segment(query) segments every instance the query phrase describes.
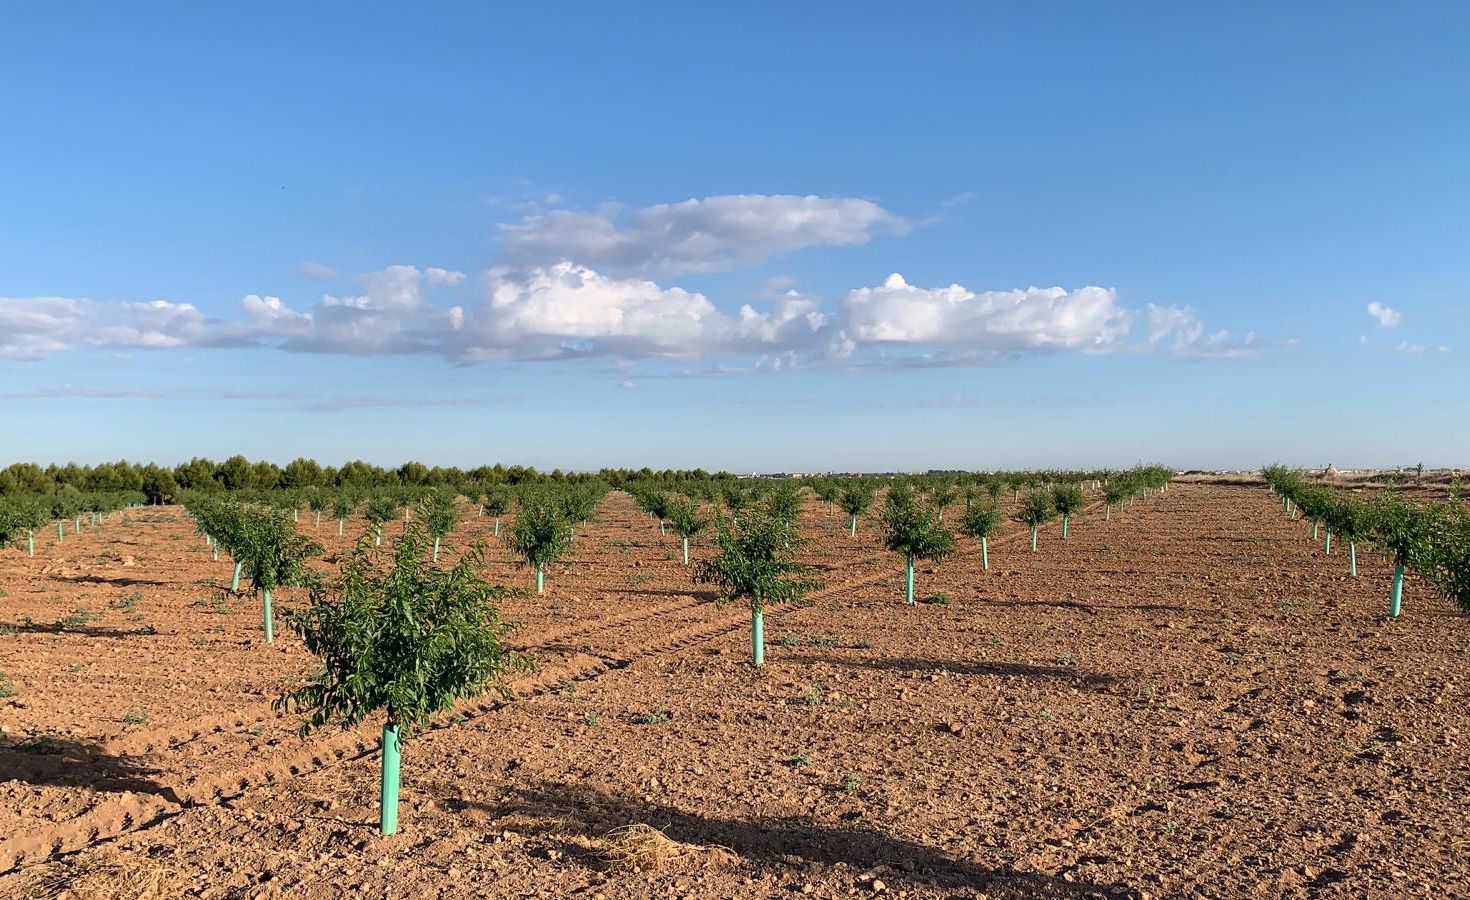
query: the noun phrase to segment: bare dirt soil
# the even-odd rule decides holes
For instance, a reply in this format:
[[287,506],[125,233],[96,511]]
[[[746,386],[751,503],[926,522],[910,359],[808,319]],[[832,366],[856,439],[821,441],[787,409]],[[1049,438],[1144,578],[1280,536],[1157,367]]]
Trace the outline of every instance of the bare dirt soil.
[[[880,548],[871,518],[849,539],[842,516],[808,505],[809,556],[827,582],[809,606],[769,610],[765,669],[748,665],[748,610],[716,604],[679,563],[678,546],[620,494],[610,496],[540,597],[522,592],[504,603],[540,670],[512,684],[512,697],[473,700],[404,747],[402,833],[378,837],[376,727],[296,737],[297,719],[273,713],[270,702],[313,664],[293,635],[262,643],[257,600],[228,596],[229,561],[213,562],[180,510],[142,510],[38,547],[37,558],[0,552],[0,722],[0,897],[842,897],[882,894],[917,898],[1470,897],[1464,798],[1470,797],[1470,621],[1411,578],[1401,620],[1384,619],[1389,568],[1376,553],[1359,552],[1359,579],[1347,578],[1345,547],[1329,556],[1260,489],[1186,483],[1104,520],[1100,508],[1076,521],[1065,544],[1050,524],[1034,556],[1017,524],[992,543],[989,573],[968,539],[957,557],[919,567],[919,594],[949,601],[903,605],[901,561]],[[645,823],[685,846],[666,864],[634,867],[611,854],[609,831]],[[347,539],[303,514],[300,527],[340,555],[363,524],[349,520]],[[492,549],[488,577],[523,588],[530,576]],[[491,519],[468,518],[456,540],[490,536]]]

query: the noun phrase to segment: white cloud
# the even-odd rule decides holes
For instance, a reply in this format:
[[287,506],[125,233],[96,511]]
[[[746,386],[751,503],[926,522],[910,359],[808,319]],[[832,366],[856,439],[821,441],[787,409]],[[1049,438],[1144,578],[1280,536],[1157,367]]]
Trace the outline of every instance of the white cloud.
[[328,279],[336,277],[337,273],[333,268],[318,262],[312,261],[304,261],[298,265],[298,272],[302,275],[309,278],[324,279]]
[[1129,312],[1117,304],[1114,290],[1090,287],[1069,291],[1059,287],[977,293],[956,283],[940,289],[911,286],[896,272],[879,287],[854,289],[842,300],[838,317],[842,334],[855,343],[918,344],[985,353],[1011,353],[1032,350],[1105,350],[1118,343],[1128,330]]
[[1447,353],[1451,352],[1451,348],[1447,345],[1441,345],[1437,348],[1439,353]]
[[102,303],[89,300],[55,297],[0,298],[0,359],[33,360],[76,347],[159,349],[196,345],[215,346],[239,343],[238,336],[231,331],[215,329],[215,323],[190,304],[159,300],[143,302]]
[[514,265],[546,265],[566,260],[612,273],[661,273],[721,271],[757,264],[775,255],[815,246],[866,244],[874,235],[906,232],[909,224],[872,201],[860,198],[781,195],[725,195],[625,211],[613,204],[592,212],[556,210],[529,216],[520,223],[499,226],[504,259]]
[[614,278],[564,261],[553,266],[525,269],[495,268],[486,274],[488,298],[464,319],[456,340],[465,359],[540,358],[586,355],[696,355],[726,327],[727,320],[704,295],[677,288],[664,289],[650,280]]
[[[209,318],[189,304],[165,302],[102,304],[64,298],[0,299],[0,359],[37,359],[75,347],[152,348],[265,345],[291,352],[358,355],[431,354],[456,363],[598,357],[625,360],[656,358],[711,361],[723,357],[748,357],[748,370],[775,370],[827,362],[851,366],[947,366],[989,364],[1030,352],[1144,352],[1189,359],[1229,359],[1254,355],[1262,346],[1253,333],[1236,340],[1224,331],[1209,332],[1190,307],[1148,305],[1143,311],[1126,308],[1109,287],[1041,288],[977,292],[959,284],[923,289],[894,273],[881,286],[852,289],[830,310],[817,298],[791,289],[726,314],[706,295],[636,277],[619,277],[566,261],[547,266],[498,267],[485,273],[479,299],[451,306],[430,300],[432,294],[460,288],[466,276],[454,270],[397,265],[356,277],[362,293],[344,297],[327,295],[309,308],[295,310],[279,297],[253,294],[242,297],[239,316],[225,321]],[[1133,323],[1143,322],[1143,334],[1134,336]]]
[[1380,328],[1391,328],[1401,323],[1402,319],[1401,313],[1394,309],[1373,300],[1367,306],[1367,313],[1376,320]]
[[1146,340],[1152,350],[1183,358],[1243,358],[1254,354],[1260,347],[1259,337],[1253,332],[1248,332],[1242,339],[1233,339],[1225,329],[1208,333],[1191,306],[1161,306],[1150,303],[1146,308],[1147,331]]
[[1424,352],[1425,348],[1421,345],[1407,341],[1403,341],[1392,348],[1392,352],[1404,354],[1420,354]]

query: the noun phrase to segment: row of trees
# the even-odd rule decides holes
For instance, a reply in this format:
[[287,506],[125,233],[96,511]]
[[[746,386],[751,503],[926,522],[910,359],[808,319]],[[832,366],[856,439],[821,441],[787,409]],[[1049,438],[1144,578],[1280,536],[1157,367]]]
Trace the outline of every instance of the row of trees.
[[1361,496],[1347,493],[1309,480],[1297,471],[1273,464],[1262,469],[1269,490],[1281,498],[1283,513],[1293,519],[1304,518],[1311,523],[1313,540],[1322,540],[1324,553],[1331,555],[1333,537],[1348,544],[1348,568],[1350,577],[1357,577],[1357,550],[1360,543],[1370,542],[1382,549],[1395,567],[1389,594],[1388,615],[1396,618],[1401,614],[1405,571],[1415,571],[1460,606],[1470,611],[1470,516],[1456,488],[1447,502],[1418,503],[1399,494],[1387,491]]
[[95,525],[114,512],[140,504],[144,499],[141,494],[127,491],[107,492],[81,492],[73,490],[65,490],[51,494],[41,495],[20,494],[0,496],[0,549],[10,545],[25,546],[29,556],[35,557],[36,533],[55,523],[57,543],[64,543],[67,525],[71,525],[74,533],[81,533],[84,519]]
[[323,465],[309,458],[299,458],[283,466],[267,461],[251,461],[240,454],[219,462],[201,456],[171,467],[120,460],[91,466],[75,464],[41,466],[33,463],[15,463],[0,470],[0,494],[46,494],[67,488],[79,491],[132,491],[149,493],[154,502],[170,502],[181,491],[257,491],[331,487],[374,489],[397,486],[421,488],[433,487],[462,489],[468,485],[560,484],[596,480],[618,487],[632,480],[733,480],[736,476],[723,472],[712,474],[703,470],[604,469],[595,474],[566,473],[558,468],[544,474],[533,467],[496,465],[470,468],[431,466],[411,461],[390,469],[357,460],[338,466]]

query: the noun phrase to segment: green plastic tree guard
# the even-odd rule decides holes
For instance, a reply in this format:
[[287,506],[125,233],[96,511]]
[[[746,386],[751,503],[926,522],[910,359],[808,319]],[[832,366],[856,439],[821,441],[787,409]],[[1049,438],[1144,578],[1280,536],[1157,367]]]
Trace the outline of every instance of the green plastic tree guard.
[[74,532],[79,534],[81,529],[81,516],[78,514],[75,518],[74,528]]
[[1111,504],[1105,504],[1105,521],[1110,521]]
[[1330,556],[1332,543],[1332,533],[1330,527],[1325,529],[1325,537],[1324,550],[1325,554]]
[[395,834],[398,829],[398,808],[400,777],[400,751],[397,726],[390,722],[384,725],[382,736],[382,761],[380,833],[385,836]]
[[988,572],[988,537],[982,537],[982,565],[984,570]]
[[1314,520],[1313,525],[1312,539],[1315,541],[1319,539],[1319,525],[1318,521]]
[[238,592],[239,588],[239,583],[242,567],[242,562],[236,561],[234,565],[232,578],[231,589],[232,592]]
[[906,558],[906,604],[912,604],[915,602],[914,597],[914,560],[911,555]]
[[315,513],[315,521],[314,526],[316,530],[319,530],[322,515],[320,511]]
[[438,562],[440,553],[440,538],[436,536],[434,540],[432,560],[436,563]]
[[1356,547],[1355,542],[1350,541],[1350,577],[1357,578],[1356,553]]
[[689,540],[687,536],[685,536],[682,541],[683,547],[683,564],[687,566],[689,563]]
[[338,520],[338,533],[339,537],[343,536],[344,532],[344,520],[340,518]]
[[542,594],[544,590],[544,574],[541,566],[536,566],[536,590],[537,594]]
[[1061,536],[1063,540],[1067,540],[1068,536],[1069,520],[1069,515],[1064,514],[1062,522],[1062,532]]
[[1398,618],[1401,612],[1404,567],[1400,562],[1395,568],[1388,615],[1392,618]]
[[498,537],[500,530],[500,519],[497,515],[494,522],[494,536]]
[[855,537],[856,532],[857,516],[853,515],[850,520],[850,536]]
[[218,561],[219,557],[218,542],[212,542],[212,561]]
[[34,530],[28,530],[28,555],[33,558],[35,555],[34,534]]
[[263,606],[263,627],[265,635],[265,639],[267,643],[273,643],[274,638],[271,591],[267,588],[262,590]]
[[754,666],[759,667],[764,664],[763,608],[758,607],[752,609],[752,630],[751,634],[752,644],[752,661]]
[[58,521],[57,528],[57,543],[60,544],[64,542],[64,523]]
[[1031,552],[1036,552],[1037,548],[1037,527],[1033,525],[1031,529]]

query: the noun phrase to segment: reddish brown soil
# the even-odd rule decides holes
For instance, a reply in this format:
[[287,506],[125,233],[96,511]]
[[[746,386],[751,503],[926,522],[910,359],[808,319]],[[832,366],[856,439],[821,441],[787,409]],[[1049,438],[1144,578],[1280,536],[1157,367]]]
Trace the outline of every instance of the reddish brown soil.
[[[1470,897],[1464,798],[1470,796],[1469,621],[1411,579],[1402,620],[1384,619],[1387,565],[1362,551],[1356,581],[1260,490],[1187,484],[1103,521],[1099,510],[1076,522],[1066,544],[1049,525],[1034,556],[1016,527],[992,544],[992,571],[982,572],[977,549],[920,570],[920,596],[943,592],[951,603],[903,606],[900,566],[864,520],[856,542],[817,504],[809,508],[810,556],[828,582],[810,607],[769,611],[767,667],[748,666],[748,611],[715,605],[678,563],[677,544],[614,494],[540,597],[518,594],[504,604],[541,671],[514,684],[514,699],[473,701],[405,746],[402,834],[376,836],[377,763],[373,728],[296,738],[296,719],[273,714],[270,701],[312,664],[293,635],[264,646],[254,599],[216,601],[230,564],[211,561],[179,510],[145,510],[39,549],[37,559],[0,553],[0,625],[0,668],[15,690],[0,706],[0,897],[51,896],[104,870],[165,876],[162,897],[840,897],[881,892],[908,897]],[[730,847],[732,864],[636,872],[608,869],[599,838],[628,823],[650,823],[679,841]],[[530,579],[494,549],[488,576],[518,586]],[[327,521],[319,531],[330,555],[347,547]],[[488,534],[489,519],[468,519],[459,539]],[[637,725],[635,717],[662,708],[668,721]],[[98,617],[53,628],[80,607]]]

